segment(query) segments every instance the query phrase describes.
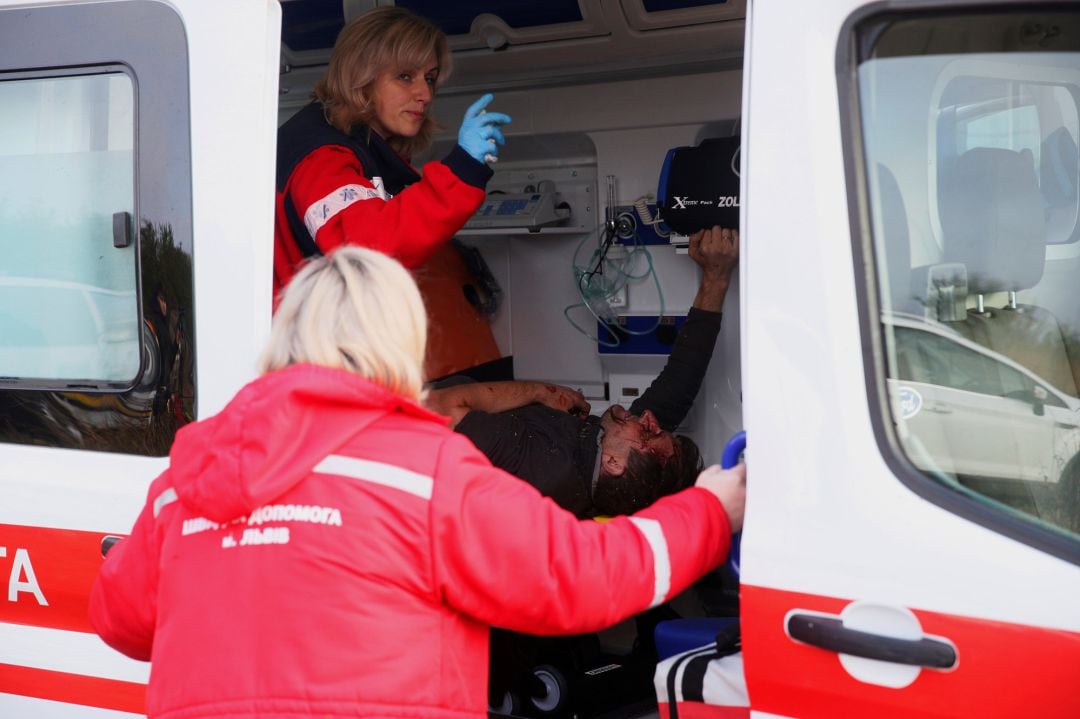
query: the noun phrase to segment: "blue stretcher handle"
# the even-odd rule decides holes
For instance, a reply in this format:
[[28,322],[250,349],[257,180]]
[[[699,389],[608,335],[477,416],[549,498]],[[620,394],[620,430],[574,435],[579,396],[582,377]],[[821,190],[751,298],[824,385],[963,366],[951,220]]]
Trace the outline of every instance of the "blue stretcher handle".
[[[746,433],[744,429],[736,433],[726,444],[721,457],[721,466],[726,469],[734,467],[738,462],[746,447]],[[735,577],[739,577],[741,553],[741,530],[732,536],[731,547],[727,563]]]
[[721,461],[721,466],[726,469],[734,467],[738,462],[741,455],[744,451],[746,446],[746,433],[744,429],[735,434],[727,443],[723,451]]

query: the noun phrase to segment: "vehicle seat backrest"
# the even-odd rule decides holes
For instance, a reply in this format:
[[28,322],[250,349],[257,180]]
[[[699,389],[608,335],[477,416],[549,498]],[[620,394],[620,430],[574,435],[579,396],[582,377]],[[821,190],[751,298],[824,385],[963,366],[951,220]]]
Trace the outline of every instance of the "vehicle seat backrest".
[[892,171],[884,165],[878,163],[877,167],[882,235],[881,239],[884,244],[884,262],[889,284],[889,300],[892,306],[886,309],[922,315],[923,308],[912,289],[911,255],[909,229],[904,201],[897,181]]
[[[963,152],[943,183],[939,200],[945,260],[966,266],[968,293],[979,296],[996,292],[1016,292],[1034,287],[1042,278],[1046,255],[1045,212],[1032,158],[1029,154],[1004,149],[980,147]],[[1053,314],[1044,308],[1028,305],[969,310],[961,320],[946,323],[965,337],[1026,366],[1054,386],[1077,397],[1077,385],[1061,328]]]
[[1044,202],[1048,242],[1064,242],[1070,240],[1076,230],[1076,214],[1079,200],[1078,189],[1080,182],[1080,151],[1073,136],[1067,128],[1059,127],[1048,135],[1041,145],[1039,165],[1040,187]]
[[885,165],[879,164],[877,168],[878,175],[882,242],[885,246],[884,259],[888,280],[890,305],[885,308],[894,312],[904,312],[942,321],[962,319],[966,311],[967,282],[965,266],[956,262],[912,267],[909,227],[902,193],[894,174]]
[[1048,208],[1054,208],[1073,205],[1077,202],[1077,168],[1080,163],[1080,152],[1075,141],[1067,128],[1060,127],[1048,135],[1041,145],[1040,152],[1040,188]]
[[967,338],[1025,366],[1057,389],[1073,397],[1079,397],[1077,379],[1073,371],[1074,361],[1079,361],[1080,357],[1071,358],[1058,319],[1045,308],[1022,304],[1017,310],[995,309],[981,313],[969,311],[965,322],[952,324]]

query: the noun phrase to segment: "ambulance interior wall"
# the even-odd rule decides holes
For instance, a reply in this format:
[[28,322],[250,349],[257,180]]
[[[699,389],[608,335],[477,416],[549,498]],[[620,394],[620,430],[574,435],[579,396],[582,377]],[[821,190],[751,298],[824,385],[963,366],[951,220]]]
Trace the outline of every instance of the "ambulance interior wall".
[[[695,144],[706,137],[732,134],[740,113],[741,73],[732,71],[626,81],[520,89],[491,88],[496,97],[490,108],[513,116],[490,187],[500,185],[500,178],[523,169],[533,170],[538,181],[553,168],[582,167],[595,173],[590,221],[602,222],[607,202],[607,175],[616,176],[617,205],[629,205],[646,193],[655,196],[660,170],[668,148]],[[597,245],[597,228],[581,232],[463,232],[458,239],[480,250],[503,291],[502,303],[491,324],[503,356],[513,355],[516,378],[546,380],[582,389],[598,414],[608,406],[604,385],[647,387],[667,358],[661,355],[600,355],[595,339],[585,336],[567,321],[563,309],[580,301],[573,273],[574,252],[581,246],[577,262],[584,263]],[[726,439],[741,428],[738,280],[737,270],[725,302],[723,329],[697,403],[679,431],[696,439],[707,462],[718,461]],[[663,292],[663,315],[685,315],[692,303],[700,278],[700,270],[686,254],[670,246],[650,245],[648,250]],[[458,91],[451,87],[439,92],[434,113],[444,129],[430,152],[413,160],[419,165],[431,157],[441,157],[454,141],[463,111],[486,89]],[[626,307],[619,314],[657,316],[662,306],[653,279],[649,277],[629,283]],[[581,307],[571,312],[578,324],[595,338],[596,323]],[[281,109],[281,122],[298,109],[295,93]]]

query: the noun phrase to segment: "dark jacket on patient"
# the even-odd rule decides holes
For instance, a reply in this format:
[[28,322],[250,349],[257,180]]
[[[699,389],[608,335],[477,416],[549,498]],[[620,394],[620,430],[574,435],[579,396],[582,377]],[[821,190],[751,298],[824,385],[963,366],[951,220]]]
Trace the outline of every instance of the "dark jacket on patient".
[[[598,417],[581,418],[538,404],[497,413],[470,411],[458,423],[454,430],[465,435],[498,467],[521,478],[580,518],[597,516],[591,494],[598,474],[598,454],[601,431]],[[691,409],[709,364],[721,324],[722,313],[691,308],[674,344],[665,367],[644,393],[630,407],[631,412],[638,415],[650,409],[663,429],[673,431]]]

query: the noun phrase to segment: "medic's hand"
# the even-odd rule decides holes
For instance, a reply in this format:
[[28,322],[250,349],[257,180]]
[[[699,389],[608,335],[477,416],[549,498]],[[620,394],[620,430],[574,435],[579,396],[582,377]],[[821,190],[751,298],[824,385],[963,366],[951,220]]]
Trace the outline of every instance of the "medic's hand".
[[742,528],[745,505],[746,479],[746,465],[741,463],[730,469],[723,469],[718,465],[709,466],[699,474],[695,486],[703,488],[714,494],[721,502],[728,516],[733,534]]
[[471,156],[479,162],[498,160],[498,145],[505,145],[505,139],[500,129],[502,125],[509,124],[512,120],[509,115],[495,112],[488,113],[485,108],[493,99],[493,94],[487,93],[471,105],[466,112],[458,134],[458,144]]

